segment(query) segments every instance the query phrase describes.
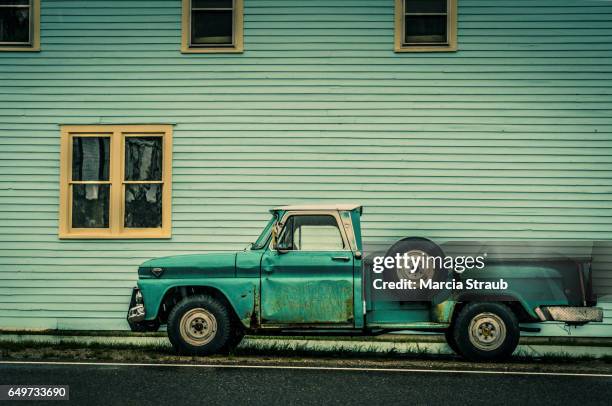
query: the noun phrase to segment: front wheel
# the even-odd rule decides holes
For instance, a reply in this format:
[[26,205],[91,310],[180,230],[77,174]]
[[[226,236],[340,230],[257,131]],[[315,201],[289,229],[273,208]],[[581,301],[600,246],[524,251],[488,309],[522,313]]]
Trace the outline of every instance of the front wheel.
[[472,303],[467,305],[461,310],[454,323],[452,338],[459,353],[468,360],[477,361],[487,361],[508,358],[514,351],[519,343],[520,332],[518,320],[510,308],[500,303]]
[[232,330],[230,313],[224,304],[215,298],[205,295],[200,295],[185,298],[175,306],[169,314],[167,331],[169,339],[173,346],[179,353],[189,355],[208,355],[220,352],[227,346]]

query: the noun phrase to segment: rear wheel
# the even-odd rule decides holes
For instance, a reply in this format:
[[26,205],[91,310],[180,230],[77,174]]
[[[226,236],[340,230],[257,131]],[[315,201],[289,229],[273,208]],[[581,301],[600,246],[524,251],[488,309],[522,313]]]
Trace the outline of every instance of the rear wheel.
[[181,354],[196,355],[208,355],[220,352],[226,347],[230,339],[232,328],[230,313],[224,304],[215,298],[205,295],[200,295],[185,298],[174,307],[168,316],[168,336],[175,349]]
[[450,328],[449,329],[445,331],[445,335],[446,341],[448,345],[456,354],[460,354],[457,344],[453,336],[453,330],[454,329]]
[[519,324],[515,314],[505,305],[498,303],[473,303],[465,306],[456,318],[452,332],[452,336],[457,347],[458,352],[467,359],[475,361],[484,361],[501,359],[509,357],[517,347],[520,335]]

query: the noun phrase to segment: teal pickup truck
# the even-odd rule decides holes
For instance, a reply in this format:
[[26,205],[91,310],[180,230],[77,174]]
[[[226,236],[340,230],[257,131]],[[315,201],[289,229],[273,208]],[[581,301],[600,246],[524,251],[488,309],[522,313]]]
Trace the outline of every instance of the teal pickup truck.
[[[444,333],[450,347],[460,355],[473,360],[489,360],[509,356],[517,346],[521,330],[535,331],[534,323],[554,321],[577,325],[602,320],[602,313],[591,291],[591,271],[588,263],[573,260],[492,262],[465,272],[441,266],[441,262],[412,260],[444,256],[441,247],[426,239],[411,237],[400,240],[382,254],[383,260],[364,256],[360,220],[363,207],[356,205],[305,205],[280,207],[271,210],[272,217],[256,241],[243,251],[174,256],[149,260],[140,266],[138,285],[133,291],[127,319],[133,331],[153,331],[165,324],[171,344],[182,354],[204,355],[229,351],[239,343],[245,334],[288,335],[373,335],[402,330],[417,330]],[[412,265],[391,265],[394,259],[409,258]],[[373,265],[388,264],[382,272]],[[477,288],[468,289],[475,280]]]

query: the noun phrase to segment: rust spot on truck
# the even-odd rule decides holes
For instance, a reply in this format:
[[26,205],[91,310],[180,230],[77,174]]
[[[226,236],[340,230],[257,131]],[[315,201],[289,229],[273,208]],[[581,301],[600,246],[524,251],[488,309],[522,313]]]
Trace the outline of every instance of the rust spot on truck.
[[259,313],[260,313],[259,309],[260,309],[259,305],[260,301],[259,290],[260,289],[254,288],[254,296],[253,294],[254,301],[252,311],[250,315],[249,325],[251,329],[256,329],[260,327]]
[[430,312],[432,322],[445,323],[449,323],[451,319],[454,308],[455,302],[448,300],[439,304],[432,306]]
[[354,320],[352,283],[344,280],[302,281],[298,284],[296,281],[266,280],[262,299],[264,312],[262,316],[267,322],[274,323],[310,324],[315,323],[346,323]]

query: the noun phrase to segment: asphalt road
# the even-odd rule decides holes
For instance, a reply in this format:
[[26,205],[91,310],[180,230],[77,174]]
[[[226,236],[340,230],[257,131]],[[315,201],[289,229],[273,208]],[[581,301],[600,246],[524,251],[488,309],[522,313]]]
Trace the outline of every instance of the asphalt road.
[[[258,368],[120,365],[84,365],[10,364],[0,363],[0,385],[29,384],[70,385],[70,402],[60,401],[56,404],[101,405],[125,405],[160,404],[177,406],[182,404],[201,405],[313,405],[324,404],[353,405],[416,405],[473,404],[477,402],[488,405],[502,404],[573,405],[610,405],[612,397],[612,376],[575,376],[445,372],[353,370],[331,369]],[[42,404],[57,403],[46,401]]]

